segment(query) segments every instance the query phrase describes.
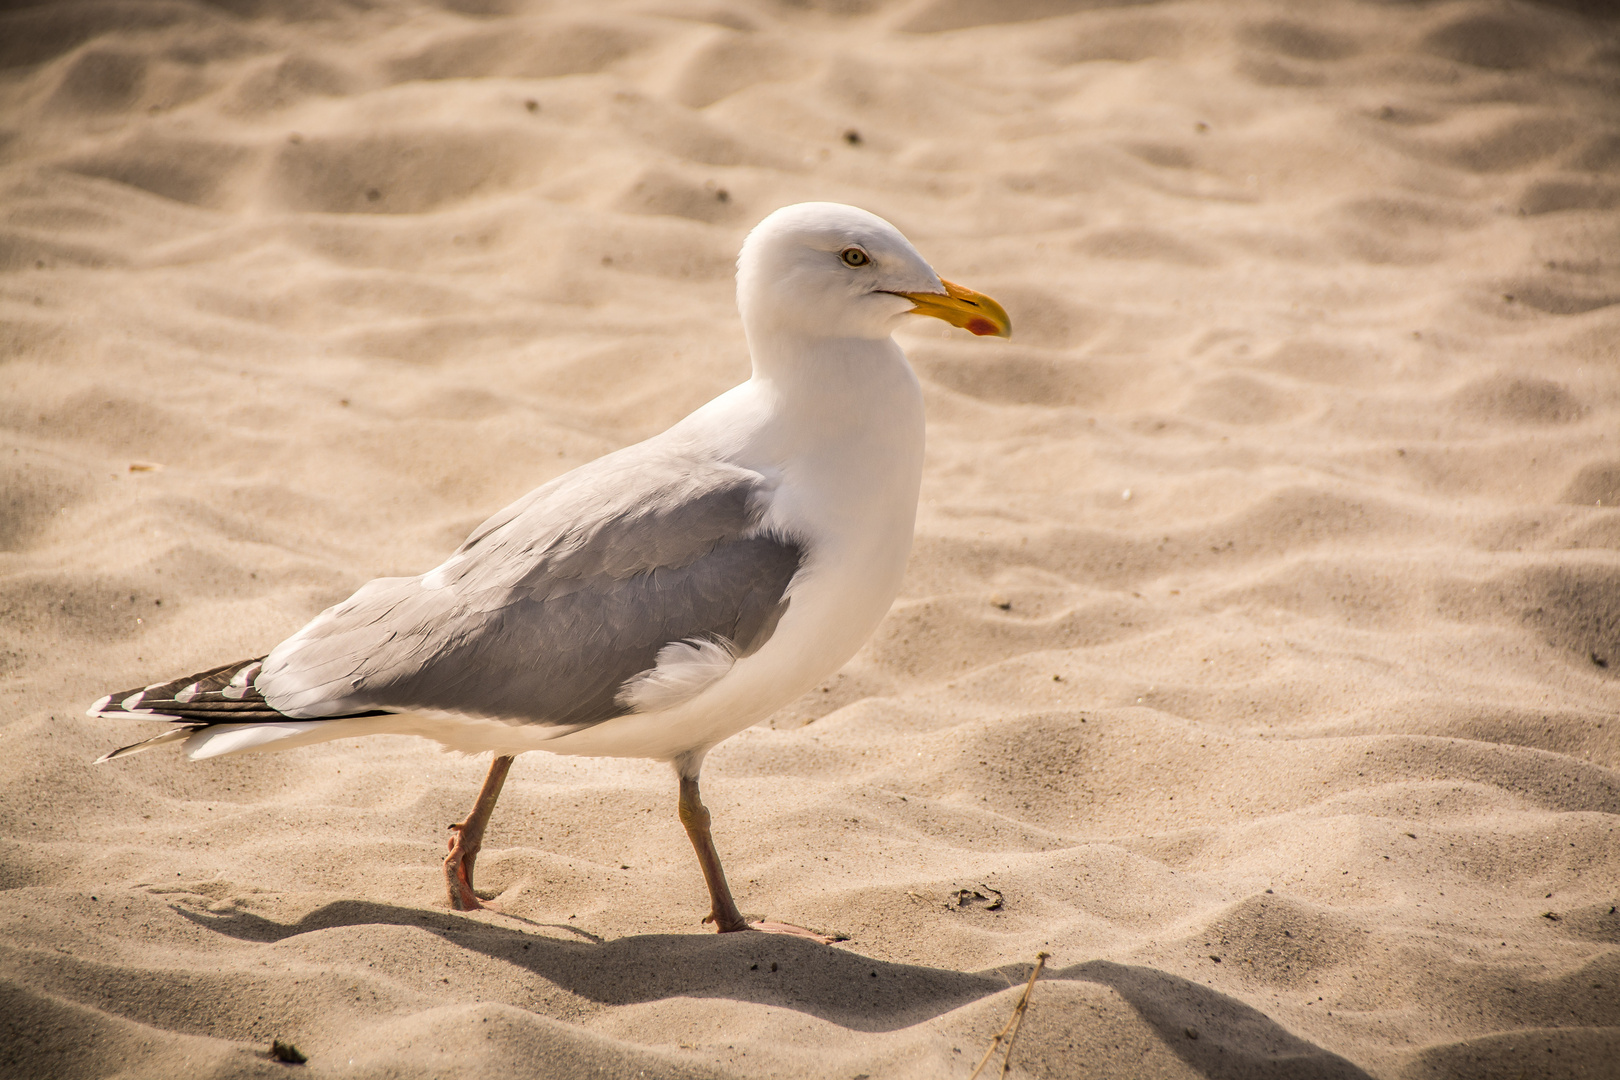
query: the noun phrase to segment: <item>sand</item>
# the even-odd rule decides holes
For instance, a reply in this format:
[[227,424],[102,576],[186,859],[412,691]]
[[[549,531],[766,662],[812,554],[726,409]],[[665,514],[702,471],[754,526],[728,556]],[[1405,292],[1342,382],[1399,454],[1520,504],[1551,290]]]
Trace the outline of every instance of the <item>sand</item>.
[[[1596,4],[981,0],[370,4],[174,1],[13,6],[0,19],[0,994],[0,1074],[10,1077],[966,1077],[1042,950],[1051,953],[1014,1052],[1014,1077],[1612,1077],[1620,1031],[1620,28]],[[502,912],[448,912],[438,861],[487,764],[393,737],[191,763],[168,751],[92,765],[153,726],[81,715],[99,694],[259,654],[370,577],[428,569],[488,512],[566,469],[659,430],[748,372],[729,276],[746,228],[777,206],[809,198],[850,201],[894,220],[943,274],[1003,300],[1016,324],[1010,344],[920,322],[903,335],[927,392],[931,441],[907,587],[873,641],[835,678],[709,756],[704,789],[742,910],[849,935],[841,945],[705,932],[706,897],[662,764],[520,757],[478,865]],[[309,1056],[297,1070],[267,1057],[274,1038]]]

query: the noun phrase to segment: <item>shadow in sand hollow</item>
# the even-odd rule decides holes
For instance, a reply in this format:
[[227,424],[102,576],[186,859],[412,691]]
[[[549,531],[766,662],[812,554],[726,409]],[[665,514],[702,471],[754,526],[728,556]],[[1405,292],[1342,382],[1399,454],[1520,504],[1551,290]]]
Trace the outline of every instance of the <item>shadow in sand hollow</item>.
[[[610,1006],[650,1002],[679,996],[723,998],[797,1010],[853,1030],[876,1032],[903,1029],[1017,985],[1029,975],[1027,965],[972,973],[883,962],[795,937],[760,934],[643,935],[610,941],[561,940],[454,914],[361,901],[340,901],[315,910],[289,925],[248,913],[211,914],[175,907],[186,919],[233,938],[268,943],[336,927],[391,925],[423,930],[470,950],[511,964],[576,995]],[[1242,1001],[1164,971],[1098,960],[1048,971],[1045,978],[1091,982],[1112,988],[1191,1067],[1212,1080],[1286,1077],[1290,1080],[1368,1080],[1367,1074],[1346,1060],[1296,1036]]]
[[1108,986],[1119,994],[1184,1062],[1210,1080],[1371,1080],[1368,1074],[1348,1061],[1293,1034],[1262,1013],[1239,1000],[1202,985],[1156,969],[1097,960],[1051,972],[1050,977],[1088,981]]

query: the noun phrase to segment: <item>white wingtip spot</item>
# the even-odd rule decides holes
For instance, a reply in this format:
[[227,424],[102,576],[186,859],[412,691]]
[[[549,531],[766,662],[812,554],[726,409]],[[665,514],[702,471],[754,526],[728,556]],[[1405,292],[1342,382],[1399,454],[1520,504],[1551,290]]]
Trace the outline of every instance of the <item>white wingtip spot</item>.
[[262,670],[262,662],[255,661],[236,672],[229,684],[234,687],[247,688]]
[[242,700],[246,695],[248,691],[246,686],[229,685],[221,690],[222,696],[228,699],[235,700]]
[[200,683],[194,682],[176,694],[174,700],[181,703],[189,702],[195,698],[200,694]]
[[110,705],[111,701],[110,694],[100,698],[87,710],[86,715],[92,717],[101,717],[105,709]]
[[133,712],[137,710],[146,691],[140,691],[122,700],[120,704],[121,708],[127,711]]

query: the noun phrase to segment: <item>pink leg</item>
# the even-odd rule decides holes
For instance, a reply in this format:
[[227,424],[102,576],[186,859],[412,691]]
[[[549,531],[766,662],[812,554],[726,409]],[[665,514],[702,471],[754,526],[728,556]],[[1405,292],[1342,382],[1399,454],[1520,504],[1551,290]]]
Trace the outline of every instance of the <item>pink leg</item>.
[[711,896],[711,913],[702,922],[715,924],[718,933],[757,931],[806,937],[824,944],[830,944],[840,939],[789,924],[772,922],[748,923],[738,910],[728,886],[718,854],[713,844],[710,826],[710,813],[701,801],[697,778],[681,775],[680,780],[679,815],[695,850]]
[[514,756],[496,756],[484,781],[473,809],[464,821],[447,827],[454,832],[449,841],[449,853],[444,861],[444,866],[449,902],[453,910],[476,910],[485,906],[474,892],[472,882],[474,865],[488,822],[513,761]]

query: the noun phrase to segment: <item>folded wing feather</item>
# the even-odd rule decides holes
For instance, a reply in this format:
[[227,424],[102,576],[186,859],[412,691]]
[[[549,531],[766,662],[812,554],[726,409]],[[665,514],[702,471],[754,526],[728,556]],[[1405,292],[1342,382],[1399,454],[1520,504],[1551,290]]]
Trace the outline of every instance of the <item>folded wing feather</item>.
[[[424,576],[373,580],[271,652],[255,684],[267,703],[284,716],[310,718],[374,709],[439,709],[513,721],[578,727],[676,700],[675,691],[724,672],[718,657],[750,654],[767,640],[788,603],[791,582],[808,554],[802,541],[759,530],[774,484],[757,472],[659,449],[646,443],[609,455],[534,491],[482,524],[444,565]],[[652,679],[662,658],[667,674],[682,667],[680,678]]]

